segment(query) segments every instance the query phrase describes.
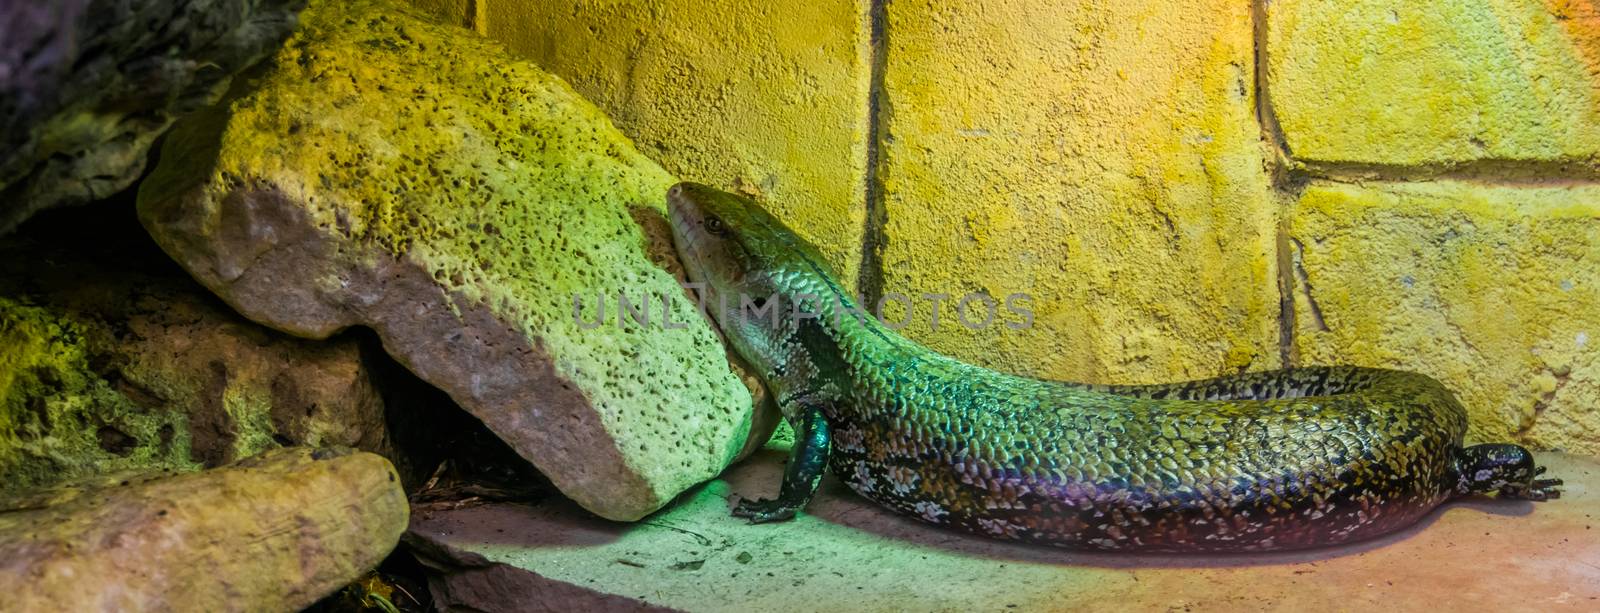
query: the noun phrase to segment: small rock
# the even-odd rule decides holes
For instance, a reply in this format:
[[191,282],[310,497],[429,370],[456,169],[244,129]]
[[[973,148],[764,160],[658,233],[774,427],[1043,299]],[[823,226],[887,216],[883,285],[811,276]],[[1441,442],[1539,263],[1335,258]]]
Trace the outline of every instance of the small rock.
[[[597,515],[616,520],[640,519],[750,450],[755,412],[750,389],[731,369],[723,345],[669,272],[649,260],[649,237],[634,216],[661,217],[673,177],[642,155],[603,115],[561,81],[467,30],[431,23],[394,1],[312,2],[301,16],[302,26],[255,82],[216,107],[185,118],[169,136],[159,168],[140,186],[140,218],[165,251],[241,313],[257,321],[304,337],[321,338],[353,325],[371,327],[391,354],[424,380],[445,391],[545,474],[558,489]],[[619,292],[650,310],[650,324],[619,321]],[[584,321],[591,322],[603,299],[609,320],[599,327],[582,327],[574,313],[575,298],[585,304]]]
[[394,457],[383,403],[358,341],[348,336],[321,342],[290,337],[248,321],[230,310],[163,255],[141,232],[128,206],[123,215],[97,210],[88,222],[75,215],[43,216],[20,232],[0,239],[0,425],[0,489],[41,487],[103,472],[148,469],[192,470],[217,466],[283,445],[350,446]]
[[226,467],[195,473],[137,480],[126,487],[113,482],[56,490],[1,502],[0,521],[0,588],[7,610],[181,610],[185,611],[300,610],[361,576],[391,552],[408,522],[408,506],[391,464],[370,453],[344,451],[318,461],[307,447],[271,451]]

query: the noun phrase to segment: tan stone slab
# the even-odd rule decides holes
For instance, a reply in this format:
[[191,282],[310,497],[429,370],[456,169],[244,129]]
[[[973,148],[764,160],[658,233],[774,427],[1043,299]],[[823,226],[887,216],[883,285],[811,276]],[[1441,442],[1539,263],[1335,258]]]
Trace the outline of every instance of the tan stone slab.
[[[1000,2],[892,2],[887,7],[886,124],[882,167],[886,211],[885,290],[909,295],[916,315],[903,332],[941,352],[1007,371],[1051,378],[1125,382],[1150,382],[1277,366],[1275,219],[1254,105],[1250,3],[1218,0],[1099,2],[1076,0],[1012,0]],[[1011,293],[1028,293],[1034,320],[1026,331],[1006,328],[1026,320],[1001,307],[997,323],[976,332],[957,324],[957,301],[972,292],[1002,300]],[[934,331],[931,302],[923,294],[949,294]]]
[[1570,168],[1548,167],[1548,171],[1594,173],[1600,165],[1600,9],[1580,0],[1425,0],[1413,2],[1277,0],[1266,4],[1270,100],[1293,157],[1308,161],[1393,165],[1450,165],[1488,159],[1548,163],[1570,162]]
[[830,478],[805,513],[787,524],[750,525],[727,515],[733,495],[772,495],[782,470],[780,453],[768,450],[685,497],[680,503],[634,526],[603,522],[560,500],[537,506],[495,505],[415,516],[407,541],[449,548],[453,553],[433,556],[477,563],[443,579],[462,582],[460,594],[484,593],[485,585],[505,587],[523,610],[558,610],[581,603],[604,602],[608,611],[646,605],[693,611],[1040,611],[1437,610],[1594,610],[1600,603],[1600,467],[1596,460],[1554,453],[1539,457],[1569,484],[1562,500],[1540,504],[1482,499],[1448,505],[1413,529],[1376,541],[1310,552],[1214,557],[1093,554],[1024,546],[941,530],[888,512],[852,494]]
[[222,468],[180,475],[106,480],[91,486],[62,489],[18,499],[0,500],[0,611],[289,611],[301,609],[353,581],[382,561],[397,543],[409,519],[406,498],[393,467],[378,455],[350,450],[293,448],[274,450]]
[[1291,231],[1296,262],[1296,348],[1304,364],[1350,363],[1416,370],[1439,379],[1457,394],[1470,415],[1469,440],[1522,442],[1538,447],[1600,454],[1600,232],[1600,185],[1501,187],[1463,182],[1421,183],[1315,184],[1307,188],[1292,212]]

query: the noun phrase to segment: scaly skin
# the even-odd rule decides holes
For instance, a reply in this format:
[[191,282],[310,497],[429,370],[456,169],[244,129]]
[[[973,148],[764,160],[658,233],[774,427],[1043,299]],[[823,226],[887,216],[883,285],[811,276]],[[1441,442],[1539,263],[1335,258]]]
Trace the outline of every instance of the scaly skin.
[[[1320,367],[1257,373],[1166,385],[1111,386],[1045,381],[1008,375],[950,359],[909,341],[870,317],[861,317],[812,247],[747,199],[695,184],[680,184],[668,192],[675,238],[691,278],[706,285],[713,313],[732,344],[763,376],[798,435],[778,499],[741,501],[734,514],[759,522],[788,519],[810,499],[827,465],[859,495],[930,523],[995,537],[1069,547],[1151,551],[1262,551],[1328,545],[1372,537],[1410,525],[1450,497],[1473,493],[1537,500],[1558,497],[1560,480],[1542,479],[1528,451],[1514,445],[1461,446],[1467,423],[1463,408],[1441,384],[1421,374],[1359,367]],[[740,311],[740,296],[781,313],[776,319]]]

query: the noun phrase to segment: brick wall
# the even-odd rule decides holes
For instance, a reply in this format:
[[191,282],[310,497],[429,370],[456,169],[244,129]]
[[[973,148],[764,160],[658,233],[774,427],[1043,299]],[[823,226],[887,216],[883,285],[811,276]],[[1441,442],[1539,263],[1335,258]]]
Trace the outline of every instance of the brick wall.
[[[751,0],[415,0],[546,65],[604,108],[649,153],[682,177],[755,194],[821,248],[846,281],[872,296],[898,292],[918,300],[907,334],[943,352],[1011,372],[1076,380],[1150,382],[1299,364],[1352,363],[1426,371],[1456,389],[1473,416],[1473,436],[1600,454],[1600,161],[1600,13],[1584,0],[1421,0],[1414,2],[1007,0],[986,1],[838,0],[774,3]],[[922,293],[1004,295],[1030,294],[1035,325],[1025,330],[955,326],[955,300],[945,301],[937,331]]]

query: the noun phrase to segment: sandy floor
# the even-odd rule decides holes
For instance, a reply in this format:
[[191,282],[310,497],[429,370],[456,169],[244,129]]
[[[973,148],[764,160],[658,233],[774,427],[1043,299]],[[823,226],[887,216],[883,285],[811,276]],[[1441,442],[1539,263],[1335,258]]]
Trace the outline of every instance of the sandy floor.
[[753,526],[726,514],[734,493],[757,497],[775,492],[781,469],[781,453],[766,451],[641,524],[625,525],[598,520],[562,500],[534,506],[494,505],[414,516],[412,537],[525,570],[524,608],[562,607],[562,602],[527,602],[539,598],[572,601],[574,592],[627,600],[605,600],[607,608],[636,603],[700,611],[837,611],[1172,610],[1176,611],[1295,610],[1558,610],[1600,611],[1600,462],[1551,453],[1539,456],[1567,485],[1563,499],[1548,503],[1478,500],[1450,504],[1409,531],[1358,545],[1289,554],[1216,557],[1086,554],[1009,544],[940,530],[883,511],[829,480],[807,513],[791,523]]

